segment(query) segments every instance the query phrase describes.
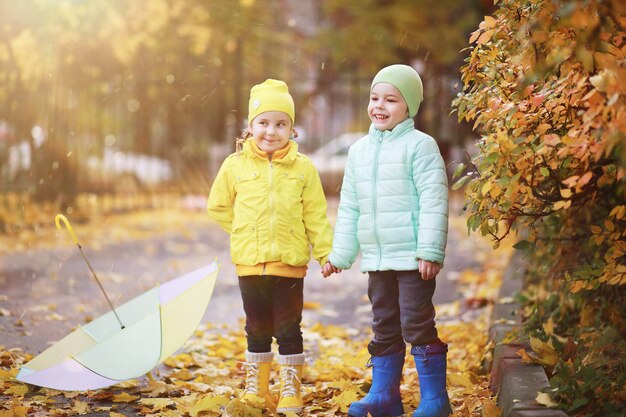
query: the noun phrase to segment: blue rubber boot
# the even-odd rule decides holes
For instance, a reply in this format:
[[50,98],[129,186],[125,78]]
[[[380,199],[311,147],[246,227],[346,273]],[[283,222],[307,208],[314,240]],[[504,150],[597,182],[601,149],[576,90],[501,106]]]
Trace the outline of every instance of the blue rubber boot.
[[372,384],[368,394],[364,398],[359,401],[351,403],[348,411],[348,415],[354,417],[365,417],[369,414],[373,417],[395,417],[403,415],[404,411],[400,394],[400,383],[402,375],[402,370],[404,362],[405,352],[403,351],[394,354],[379,356],[374,356],[371,358],[372,374]]
[[452,411],[446,389],[446,361],[447,345],[440,342],[432,344],[413,346],[410,353],[414,355],[414,359],[419,380],[421,399],[417,410],[413,413],[412,417],[447,417],[452,414]]

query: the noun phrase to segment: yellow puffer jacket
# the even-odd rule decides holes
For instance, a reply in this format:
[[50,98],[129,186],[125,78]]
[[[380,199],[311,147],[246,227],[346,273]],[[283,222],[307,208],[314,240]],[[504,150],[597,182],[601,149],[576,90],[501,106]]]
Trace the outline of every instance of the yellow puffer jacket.
[[[297,143],[290,141],[288,148],[275,152],[272,162],[250,139],[243,144],[242,152],[233,154],[226,158],[220,169],[211,189],[208,201],[208,213],[230,236],[230,247],[232,262],[237,265],[237,271],[240,276],[242,270],[251,270],[243,267],[262,267],[264,273],[266,265],[282,264],[296,268],[304,276],[311,253],[320,264],[324,264],[332,246],[332,231],[326,215],[327,206],[318,172],[308,157],[298,153]],[[277,274],[297,277],[292,274]]]

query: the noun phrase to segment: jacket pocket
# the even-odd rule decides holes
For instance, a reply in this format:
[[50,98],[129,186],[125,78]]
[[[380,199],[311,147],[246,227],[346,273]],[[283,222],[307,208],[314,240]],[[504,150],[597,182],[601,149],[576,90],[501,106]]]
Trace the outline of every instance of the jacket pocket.
[[276,190],[278,198],[279,209],[291,214],[294,217],[302,217],[302,196],[304,188],[305,180],[304,174],[295,172],[282,172],[284,173],[279,173],[276,184]]
[[267,206],[267,189],[266,184],[256,172],[246,172],[236,176],[235,190],[236,194],[234,204],[235,216],[241,215],[244,219],[254,215],[253,219],[257,217],[259,208]]
[[283,262],[295,266],[299,266],[306,265],[310,259],[310,252],[309,243],[303,225],[291,224],[287,224],[289,239],[288,252],[289,256],[288,259],[284,259]]
[[256,223],[250,222],[247,222],[234,225],[230,235],[231,257],[233,263],[243,265],[256,265],[258,262],[258,236]]

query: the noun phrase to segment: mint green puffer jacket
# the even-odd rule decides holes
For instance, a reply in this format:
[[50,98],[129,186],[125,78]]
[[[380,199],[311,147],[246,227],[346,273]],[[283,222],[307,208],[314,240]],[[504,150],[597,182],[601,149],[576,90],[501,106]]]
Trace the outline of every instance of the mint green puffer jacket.
[[338,268],[347,269],[352,266],[360,249],[362,253],[361,268],[363,272],[381,270],[418,270],[418,259],[437,262],[443,264],[447,240],[448,220],[448,191],[445,165],[435,140],[421,131],[415,129],[413,119],[406,119],[390,131],[380,131],[372,125],[368,135],[355,142],[350,148],[344,175],[330,261]]

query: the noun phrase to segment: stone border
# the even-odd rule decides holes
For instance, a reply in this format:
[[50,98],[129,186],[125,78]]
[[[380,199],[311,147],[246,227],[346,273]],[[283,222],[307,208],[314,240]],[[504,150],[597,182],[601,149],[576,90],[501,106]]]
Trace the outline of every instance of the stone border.
[[494,342],[493,357],[490,368],[490,390],[497,395],[497,404],[502,410],[501,417],[569,417],[564,411],[549,408],[539,403],[535,399],[539,391],[550,386],[548,378],[542,365],[524,363],[521,358],[516,352],[520,349],[530,349],[528,341],[523,335],[513,339],[506,337],[511,331],[521,328],[520,306],[513,298],[522,288],[525,263],[521,252],[516,250],[503,277],[499,295],[493,310],[489,332],[489,340]]

